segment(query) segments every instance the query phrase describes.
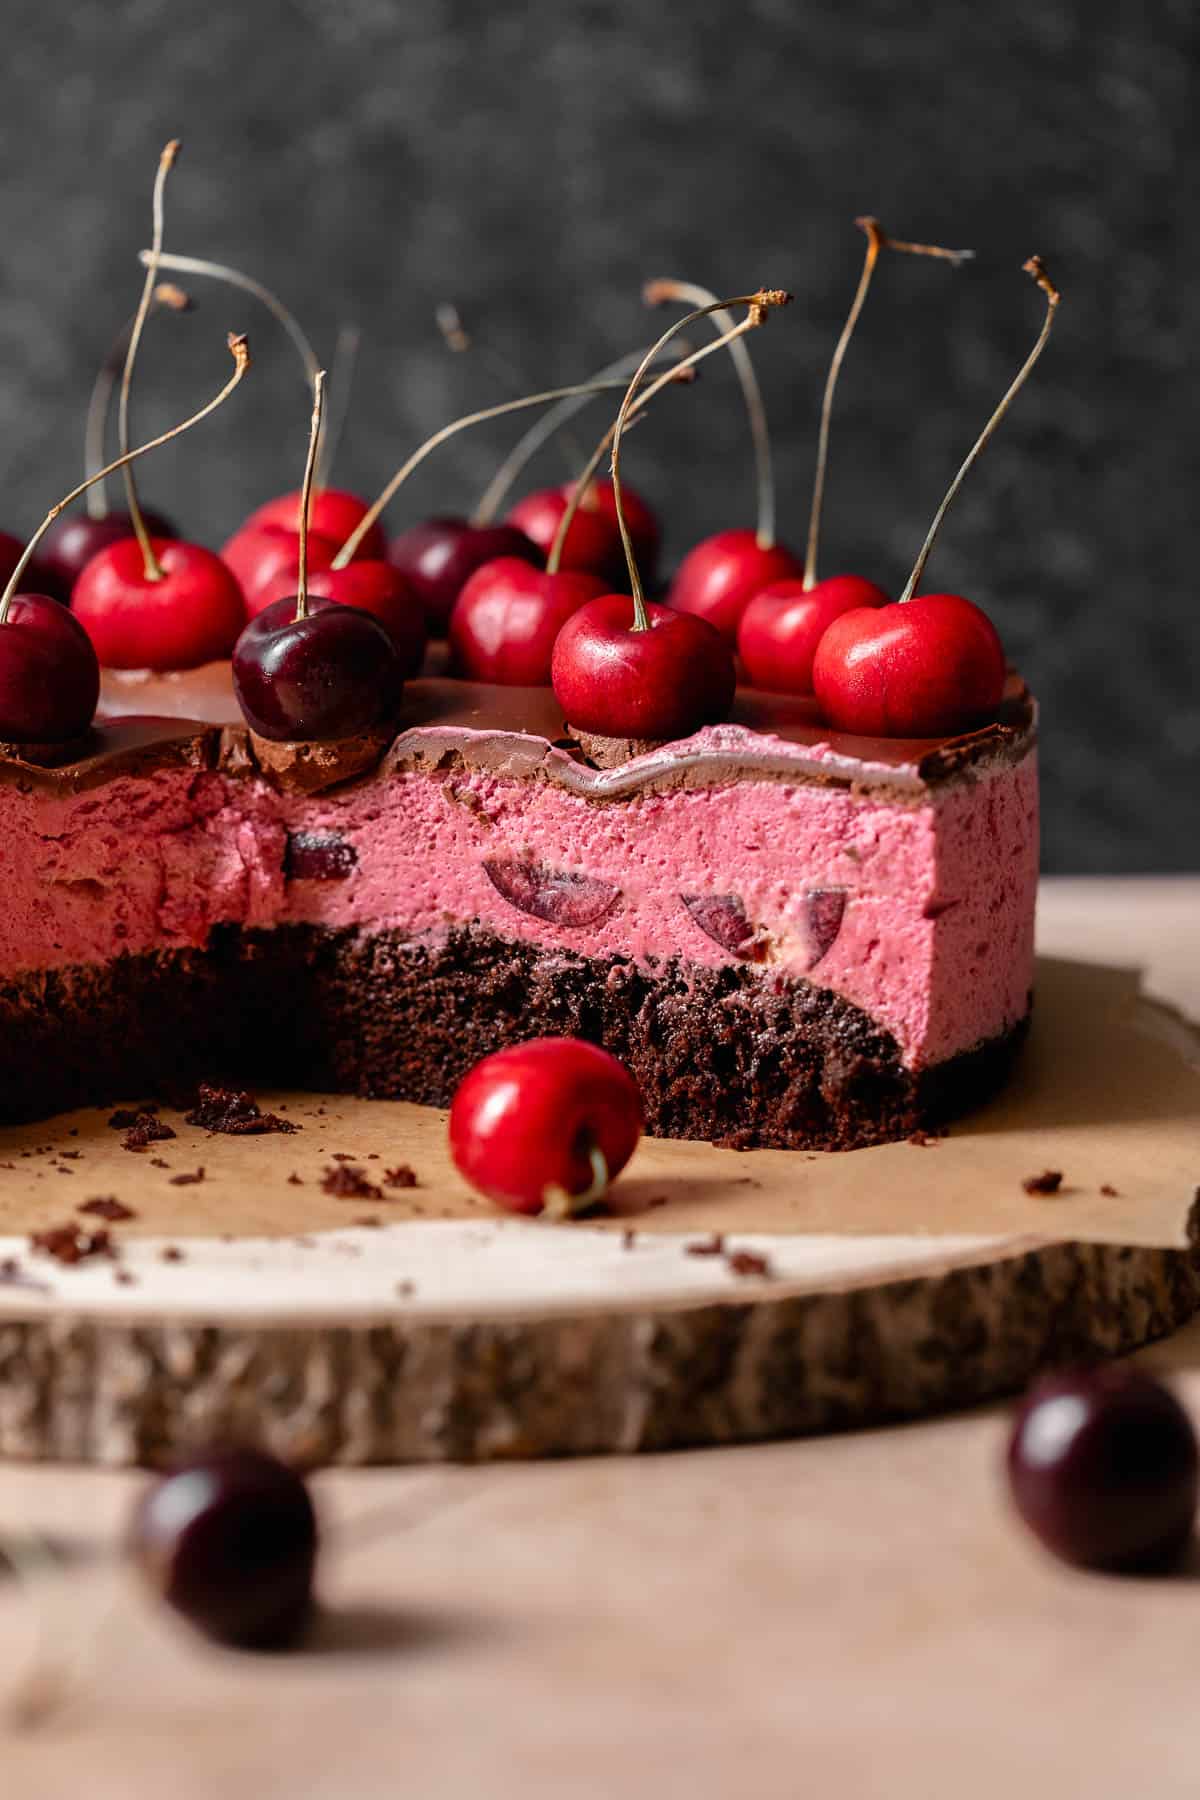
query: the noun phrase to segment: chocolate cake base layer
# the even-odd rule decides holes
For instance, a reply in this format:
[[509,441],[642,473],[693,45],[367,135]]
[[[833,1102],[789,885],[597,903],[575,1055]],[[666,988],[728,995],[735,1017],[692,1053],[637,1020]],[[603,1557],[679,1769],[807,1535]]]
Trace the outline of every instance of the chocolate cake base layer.
[[460,929],[436,946],[387,931],[373,934],[296,926],[261,932],[221,929],[206,950],[121,956],[105,966],[34,972],[0,987],[0,1121],[29,1120],[84,1104],[185,1094],[200,1079],[233,1079],[447,1105],[466,1070],[496,1048],[539,1035],[577,1035],[603,1044],[626,1063],[640,1086],[651,1133],[734,1145],[844,1149],[901,1138],[968,1110],[1001,1084],[1023,1037],[1027,1021],[976,1049],[918,1073],[904,1067],[894,1038],[859,1009],[825,989],[738,963],[717,969],[671,961],[645,966],[628,959],[591,959],[523,944],[477,929]]

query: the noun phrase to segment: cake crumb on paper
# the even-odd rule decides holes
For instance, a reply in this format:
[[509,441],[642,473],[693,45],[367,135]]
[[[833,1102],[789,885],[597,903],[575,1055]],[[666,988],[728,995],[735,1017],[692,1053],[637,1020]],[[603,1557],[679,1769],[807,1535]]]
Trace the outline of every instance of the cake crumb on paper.
[[1063,1171],[1047,1169],[1038,1174],[1027,1177],[1022,1181],[1022,1187],[1027,1194],[1041,1196],[1051,1196],[1060,1192],[1063,1181]]

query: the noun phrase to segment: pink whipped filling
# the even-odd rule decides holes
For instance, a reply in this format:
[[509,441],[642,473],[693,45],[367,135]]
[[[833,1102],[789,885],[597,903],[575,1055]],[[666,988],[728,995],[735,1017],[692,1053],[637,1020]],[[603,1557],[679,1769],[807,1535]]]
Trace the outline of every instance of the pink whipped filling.
[[398,931],[421,942],[473,923],[550,950],[718,965],[740,958],[769,980],[776,969],[836,991],[893,1033],[910,1067],[937,1062],[1000,1033],[1023,1016],[1032,978],[1037,849],[1037,776],[1032,753],[1016,766],[998,762],[910,804],[848,788],[766,780],[654,793],[599,804],[546,783],[481,771],[406,772],[314,798],[280,793],[263,780],[178,770],[112,780],[71,799],[0,788],[0,831],[9,850],[5,906],[0,912],[0,973],[93,963],[121,953],[203,946],[218,924],[264,927],[294,923]]

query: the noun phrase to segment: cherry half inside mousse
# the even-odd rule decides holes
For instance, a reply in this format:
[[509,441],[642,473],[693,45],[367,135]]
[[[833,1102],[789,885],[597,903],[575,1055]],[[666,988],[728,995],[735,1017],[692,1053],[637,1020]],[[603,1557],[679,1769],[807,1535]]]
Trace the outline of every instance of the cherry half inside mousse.
[[150,535],[142,515],[129,457],[129,404],[132,376],[145,323],[155,292],[162,241],[164,185],[179,148],[172,140],[161,155],[154,188],[154,238],[141,299],[131,332],[121,382],[118,421],[127,504],[135,536],[111,544],[92,558],[78,577],[71,600],[75,614],[91,638],[102,665],[115,668],[185,669],[229,655],[244,620],[244,602],[235,578],[216,554],[199,545]]
[[974,253],[892,239],[875,218],[861,217],[854,222],[866,233],[867,243],[860,279],[831,359],[823,394],[805,563],[803,577],[772,581],[749,600],[741,615],[737,635],[738,652],[750,683],[764,690],[802,695],[812,693],[813,657],[823,634],[836,618],[854,609],[886,606],[890,597],[873,582],[852,573],[817,580],[817,564],[833,402],[841,367],[869,291],[881,249],[888,248],[947,261],[957,268]]
[[[751,597],[771,582],[799,576],[803,570],[797,555],[776,540],[774,486],[769,433],[761,391],[747,345],[737,340],[727,340],[741,387],[755,454],[757,506],[756,528],[731,528],[716,533],[694,546],[681,561],[666,597],[670,606],[706,620],[719,630],[732,649],[736,646],[740,614]],[[644,297],[652,306],[680,300],[702,309],[689,315],[693,319],[714,312],[717,330],[726,335],[733,321],[711,292],[694,284],[664,279],[647,284]]]
[[319,370],[314,381],[314,402],[301,515],[297,592],[272,602],[248,622],[237,641],[232,658],[233,686],[238,703],[251,729],[264,739],[280,742],[326,742],[346,740],[389,725],[399,711],[404,679],[400,655],[389,631],[378,619],[354,606],[310,594],[308,585],[306,516],[323,411],[324,375]]
[[0,740],[31,745],[63,743],[80,738],[93,722],[100,691],[100,667],[94,643],[74,613],[49,595],[17,592],[42,540],[64,510],[96,482],[191,428],[222,404],[238,386],[250,364],[245,338],[229,337],[228,344],[234,359],[234,372],[220,392],[190,418],[85,479],[48,513],[12,570],[0,600]]
[[764,322],[770,309],[787,301],[782,290],[767,290],[701,306],[664,333],[636,371],[618,413],[612,440],[612,479],[632,593],[605,595],[586,604],[567,621],[554,644],[551,684],[571,730],[594,739],[614,740],[617,755],[633,746],[679,738],[727,716],[737,680],[731,648],[719,630],[705,618],[646,600],[629,532],[623,517],[620,460],[622,434],[634,397],[652,359],[668,340],[701,317],[739,305],[748,306],[747,318],[720,335],[717,343],[728,343]]
[[896,604],[847,612],[831,624],[818,645],[813,663],[813,686],[824,715],[835,728],[858,734],[921,738],[958,734],[991,716],[1003,698],[1007,663],[1000,639],[987,615],[969,600],[957,594],[916,594],[916,589],[949,506],[1041,354],[1050,335],[1060,296],[1036,255],[1023,265],[1045,295],[1046,313],[1035,345],[956,475],[935,516],[903,593]]

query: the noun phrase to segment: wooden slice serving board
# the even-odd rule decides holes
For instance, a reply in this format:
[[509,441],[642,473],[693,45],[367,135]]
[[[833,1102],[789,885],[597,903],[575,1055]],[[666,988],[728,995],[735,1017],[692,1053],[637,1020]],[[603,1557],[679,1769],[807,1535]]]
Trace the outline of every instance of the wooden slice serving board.
[[[1180,1017],[1142,995],[1133,972],[1045,958],[1039,967],[1037,1021],[1019,1074],[1002,1097],[931,1145],[897,1144],[842,1155],[727,1151],[700,1144],[647,1140],[616,1193],[617,1217],[558,1226],[499,1217],[461,1184],[445,1153],[445,1114],[407,1105],[298,1094],[260,1096],[301,1127],[293,1136],[213,1137],[164,1112],[178,1136],[138,1154],[123,1149],[106,1107],[0,1134],[0,1377],[0,1456],[156,1463],[212,1438],[255,1438],[294,1458],[355,1463],[625,1451],[788,1435],[916,1415],[1013,1389],[1049,1360],[1125,1351],[1174,1329],[1200,1308],[1197,1184],[1200,1179],[1200,1041]],[[137,1216],[112,1228],[119,1256],[66,1267],[30,1250],[29,1233],[69,1221],[86,1199],[115,1196]],[[341,1157],[361,1169],[380,1194],[345,1201],[322,1191],[322,1174]],[[1050,1167],[1064,1172],[1057,1196],[1027,1195],[1023,1179]],[[383,1186],[386,1171],[407,1163],[417,1187]]]

